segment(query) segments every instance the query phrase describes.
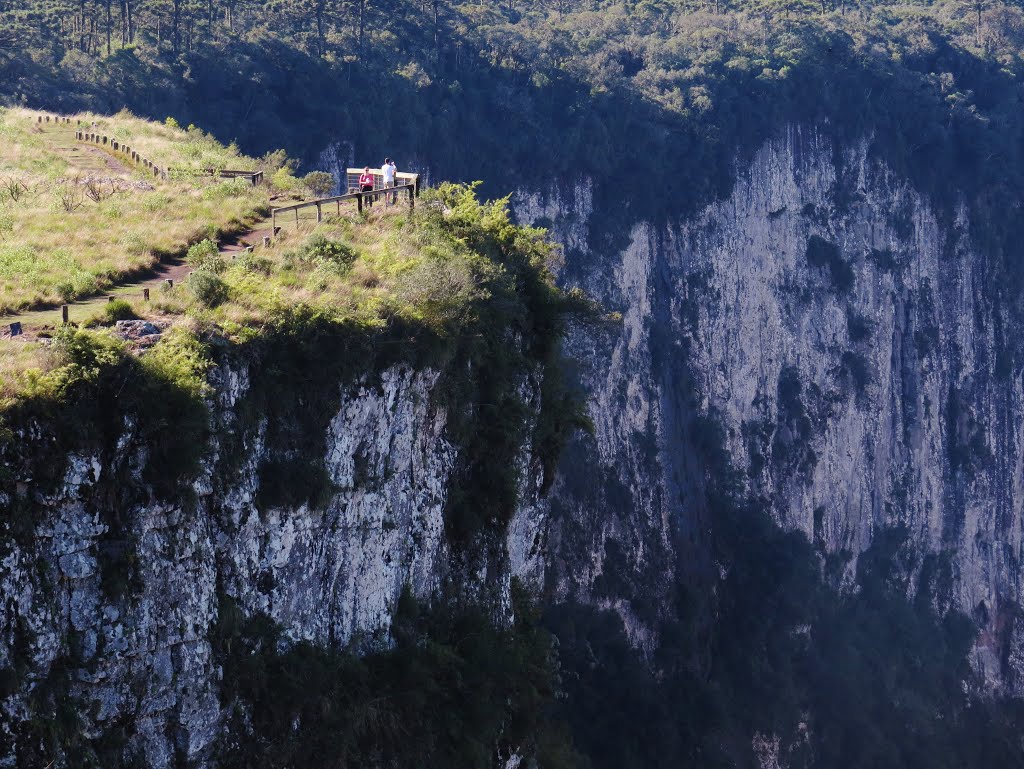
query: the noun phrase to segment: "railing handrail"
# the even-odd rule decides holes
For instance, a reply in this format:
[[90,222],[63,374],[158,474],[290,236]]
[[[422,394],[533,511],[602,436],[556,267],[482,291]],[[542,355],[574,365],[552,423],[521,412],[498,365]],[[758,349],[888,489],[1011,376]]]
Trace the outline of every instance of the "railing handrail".
[[363,191],[348,193],[341,195],[328,197],[272,209],[272,214],[298,210],[304,208],[348,200],[355,200],[365,196],[375,195],[388,194],[402,190],[415,189],[415,184],[406,184],[393,187],[376,189],[372,191]]

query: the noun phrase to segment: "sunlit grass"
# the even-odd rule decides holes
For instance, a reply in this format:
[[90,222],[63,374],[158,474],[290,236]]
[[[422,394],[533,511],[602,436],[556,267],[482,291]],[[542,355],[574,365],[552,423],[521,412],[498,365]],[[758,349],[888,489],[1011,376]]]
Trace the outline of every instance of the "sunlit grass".
[[73,138],[79,121],[118,137],[158,164],[251,166],[255,163],[197,131],[190,132],[150,123],[123,113],[109,119],[86,115],[75,116],[72,125],[35,122],[38,113],[20,109],[0,110],[0,314],[66,302],[104,290],[127,276],[152,268],[164,256],[178,254],[195,240],[241,229],[267,206],[268,191],[240,180],[226,182],[206,177],[186,177],[163,181],[132,167],[130,160],[89,148]]

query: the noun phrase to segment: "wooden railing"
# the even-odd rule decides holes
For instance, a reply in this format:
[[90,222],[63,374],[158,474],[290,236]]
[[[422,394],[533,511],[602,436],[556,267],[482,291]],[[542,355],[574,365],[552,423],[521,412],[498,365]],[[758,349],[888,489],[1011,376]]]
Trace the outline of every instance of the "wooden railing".
[[399,192],[407,192],[410,209],[414,206],[414,200],[417,186],[413,184],[406,184],[388,188],[383,188],[365,192],[353,192],[337,196],[333,196],[272,209],[272,225],[275,235],[277,231],[277,215],[294,211],[296,224],[299,222],[299,210],[316,207],[316,221],[321,223],[323,216],[323,209],[325,205],[336,204],[339,215],[341,213],[341,202],[356,201],[358,212],[362,213],[364,205],[364,200],[374,200],[384,196],[394,195],[396,199]]
[[242,170],[224,169],[204,168],[200,169],[178,168],[169,168],[168,171],[171,175],[179,174],[184,175],[192,175],[215,176],[222,178],[247,178],[254,187],[262,183],[264,178],[264,172],[260,170]]

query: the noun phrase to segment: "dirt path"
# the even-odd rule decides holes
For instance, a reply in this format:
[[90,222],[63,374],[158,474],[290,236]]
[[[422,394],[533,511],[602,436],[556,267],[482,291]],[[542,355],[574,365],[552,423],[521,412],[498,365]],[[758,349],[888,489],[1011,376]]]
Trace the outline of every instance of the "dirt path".
[[[68,316],[71,323],[81,323],[98,314],[111,297],[128,300],[136,304],[138,311],[145,313],[144,290],[149,289],[151,301],[159,299],[159,292],[170,279],[176,287],[185,283],[192,270],[183,259],[159,263],[147,277],[122,282],[100,291],[96,295],[68,303]],[[44,126],[41,130],[50,135],[52,148],[68,162],[70,171],[87,176],[111,178],[122,178],[133,183],[139,174],[115,156],[97,147],[78,141],[75,136],[76,126],[57,124]],[[0,338],[10,338],[9,324],[20,321],[25,336],[31,337],[41,330],[55,327],[62,322],[62,309],[58,306],[0,315]],[[220,253],[233,259],[251,247],[261,246],[264,237],[273,235],[270,220],[264,220],[255,223],[249,230],[224,240],[220,245]]]
[[75,137],[76,126],[61,125],[43,127],[43,132],[50,135],[53,140],[51,146],[69,165],[75,171],[90,175],[98,175],[106,177],[119,177],[129,181],[137,175],[137,171],[126,165],[115,156],[101,149],[79,141]]
[[[99,313],[111,297],[131,301],[141,313],[145,315],[144,289],[149,289],[151,301],[157,300],[167,280],[171,280],[175,286],[183,285],[193,270],[184,260],[174,260],[159,264],[150,276],[139,280],[125,282],[105,290],[100,294],[68,304],[69,322],[82,323]],[[57,326],[62,322],[61,307],[34,310],[28,310],[0,317],[0,338],[10,338],[9,325],[14,322],[21,322],[25,335],[34,336],[36,332]],[[220,247],[220,254],[234,258],[248,248],[262,245],[263,237],[272,235],[272,231],[267,222],[258,222],[253,228],[225,241]]]

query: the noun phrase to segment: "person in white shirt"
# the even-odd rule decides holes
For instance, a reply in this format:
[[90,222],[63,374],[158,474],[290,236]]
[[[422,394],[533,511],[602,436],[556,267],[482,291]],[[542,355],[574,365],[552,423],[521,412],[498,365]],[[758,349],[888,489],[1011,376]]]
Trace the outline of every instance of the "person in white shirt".
[[[385,188],[391,188],[395,187],[397,170],[395,163],[392,159],[386,158],[381,170],[382,175]],[[397,193],[392,193],[391,200],[391,204],[397,203]],[[387,196],[385,200],[387,204]]]

